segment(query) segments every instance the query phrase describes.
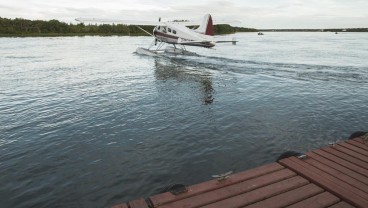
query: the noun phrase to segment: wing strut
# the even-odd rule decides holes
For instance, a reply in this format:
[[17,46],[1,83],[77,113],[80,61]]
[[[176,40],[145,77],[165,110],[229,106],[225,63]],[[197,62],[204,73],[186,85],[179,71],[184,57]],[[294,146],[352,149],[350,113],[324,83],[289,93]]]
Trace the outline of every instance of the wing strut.
[[154,35],[145,30],[139,26],[138,25],[134,25],[144,32],[148,34],[153,37],[154,37]]

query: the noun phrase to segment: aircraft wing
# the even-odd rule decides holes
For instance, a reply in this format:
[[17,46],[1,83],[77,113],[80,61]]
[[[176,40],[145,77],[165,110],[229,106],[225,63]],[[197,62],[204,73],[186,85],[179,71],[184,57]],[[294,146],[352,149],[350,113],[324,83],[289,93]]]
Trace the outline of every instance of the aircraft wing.
[[[195,20],[193,21],[169,21],[169,23],[174,24],[179,24],[185,26],[197,26],[201,24],[202,22],[202,20],[195,21]],[[242,22],[238,21],[234,21],[218,20],[213,20],[213,25],[217,25],[226,24],[231,25],[235,24],[239,24]]]
[[149,26],[164,26],[165,24],[164,22],[154,21],[150,21],[124,20],[112,19],[108,19],[86,18],[77,18],[76,21],[84,23],[95,24],[117,24],[130,25]]
[[214,25],[229,24],[227,25],[241,24],[241,21],[233,20],[214,20],[213,23]]
[[[166,24],[165,25],[166,22],[153,21],[135,20],[129,20],[109,19],[88,18],[77,18],[76,21],[84,23],[95,24],[117,24],[130,25],[151,26],[165,26]],[[174,24],[178,24],[186,26],[197,26],[201,24],[203,22],[200,20],[194,20],[190,21],[169,21],[166,23]],[[214,20],[212,25],[227,24],[238,24],[241,22],[237,21],[236,21]]]
[[230,41],[214,41],[212,42],[219,43],[230,43],[228,42],[232,43],[235,43],[240,41],[232,40],[228,40]]
[[231,40],[217,41],[213,41],[216,43],[232,43],[233,45],[237,45],[235,44],[239,41],[237,41],[234,39],[235,40]]

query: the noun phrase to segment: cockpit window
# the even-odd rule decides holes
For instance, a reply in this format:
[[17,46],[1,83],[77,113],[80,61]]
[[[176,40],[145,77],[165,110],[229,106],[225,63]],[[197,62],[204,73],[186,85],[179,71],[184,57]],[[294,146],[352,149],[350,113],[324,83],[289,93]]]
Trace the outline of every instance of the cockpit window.
[[173,30],[173,33],[176,34],[176,30]]
[[168,32],[171,32],[171,28],[168,28]]

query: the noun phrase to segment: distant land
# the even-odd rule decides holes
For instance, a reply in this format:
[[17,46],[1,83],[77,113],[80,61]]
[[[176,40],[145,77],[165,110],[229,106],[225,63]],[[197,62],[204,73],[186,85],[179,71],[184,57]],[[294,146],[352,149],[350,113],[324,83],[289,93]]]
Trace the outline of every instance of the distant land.
[[[47,21],[41,20],[29,20],[20,18],[12,19],[4,18],[0,17],[0,37],[25,37],[32,36],[30,37],[47,36],[86,36],[91,35],[110,36],[114,35],[121,36],[147,36],[147,34],[137,28],[138,27],[118,24],[114,25],[103,24],[99,25],[86,25],[82,23],[76,24],[67,23],[56,20],[51,20]],[[215,35],[230,34],[238,32],[314,32],[368,32],[368,28],[360,28],[318,29],[260,29],[239,27],[235,27],[226,24],[222,25],[214,25],[214,31]],[[152,31],[154,27],[152,26],[140,26],[147,31]]]
[[328,29],[259,29],[259,31],[264,32],[368,32],[368,28],[332,28]]
[[[78,24],[74,24],[62,22],[55,20],[44,21],[42,20],[30,20],[18,18],[14,19],[2,18],[0,16],[0,37],[15,37],[38,36],[78,36],[93,35],[110,36],[114,35],[123,36],[147,36],[147,34],[142,31],[135,26],[130,26],[118,24],[116,25],[110,25],[106,24],[98,25],[86,25],[82,23]],[[257,29],[240,27],[233,27],[229,25],[214,25],[214,31],[215,35],[225,34],[229,34],[237,32],[257,32]],[[153,31],[154,26],[140,26],[144,29],[148,31]]]

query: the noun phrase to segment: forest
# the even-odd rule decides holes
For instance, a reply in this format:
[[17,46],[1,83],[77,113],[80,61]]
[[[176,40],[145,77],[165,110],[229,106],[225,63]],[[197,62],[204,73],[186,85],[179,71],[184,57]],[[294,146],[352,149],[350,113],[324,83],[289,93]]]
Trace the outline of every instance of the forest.
[[[13,19],[4,18],[0,17],[0,36],[13,36],[17,37],[28,36],[74,36],[95,35],[108,36],[112,35],[129,36],[144,36],[148,35],[135,26],[130,26],[118,24],[116,25],[100,24],[102,25],[86,25],[82,23],[76,24],[67,23],[56,20],[42,21],[44,20],[31,20],[23,19],[19,18]],[[258,30],[252,28],[234,27],[227,25],[214,25],[214,31],[215,35],[225,34],[229,34],[237,32],[257,32]],[[152,31],[154,27],[152,26],[140,26],[144,29],[148,31]]]

